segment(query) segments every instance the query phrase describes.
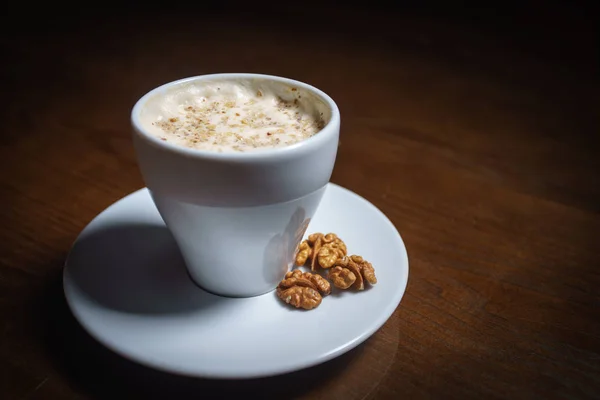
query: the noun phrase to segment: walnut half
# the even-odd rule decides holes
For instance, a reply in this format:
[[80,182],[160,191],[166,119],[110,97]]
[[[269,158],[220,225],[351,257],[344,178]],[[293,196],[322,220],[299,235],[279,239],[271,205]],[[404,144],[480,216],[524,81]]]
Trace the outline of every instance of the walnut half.
[[277,296],[288,304],[297,308],[301,308],[308,310],[318,307],[322,300],[322,295],[328,295],[331,291],[330,283],[319,275],[315,275],[308,272],[303,272],[296,270],[288,272],[280,283],[277,289]]
[[377,283],[377,279],[375,275],[375,270],[371,263],[364,259],[360,256],[356,255],[351,255],[349,258],[358,266],[364,279],[372,285],[374,285]]
[[351,255],[337,261],[335,266],[331,269],[329,271],[328,277],[337,288],[344,290],[352,287],[358,290],[364,290],[364,281],[366,281],[372,285],[376,284],[377,280],[375,275],[375,271],[371,263],[356,255]]
[[300,243],[297,253],[295,263],[299,266],[303,265],[310,259],[311,270],[314,271],[319,267],[324,268],[331,268],[339,260],[347,254],[347,249],[345,244],[336,234],[332,233],[325,234],[319,233],[312,233],[307,239]]
[[288,288],[278,288],[277,293],[278,297],[287,303],[297,308],[302,308],[306,310],[310,310],[319,306],[322,300],[321,295],[315,290],[309,287],[295,286]]
[[356,276],[353,272],[346,268],[340,266],[336,266],[328,271],[328,277],[337,288],[342,289],[346,289],[353,285],[356,280]]
[[331,293],[331,287],[329,282],[321,276],[317,274],[313,274],[308,272],[303,272],[299,270],[295,270],[293,271],[289,271],[285,276],[285,277],[279,285],[283,287],[299,286],[303,286],[310,287],[317,290],[322,294],[327,295]]

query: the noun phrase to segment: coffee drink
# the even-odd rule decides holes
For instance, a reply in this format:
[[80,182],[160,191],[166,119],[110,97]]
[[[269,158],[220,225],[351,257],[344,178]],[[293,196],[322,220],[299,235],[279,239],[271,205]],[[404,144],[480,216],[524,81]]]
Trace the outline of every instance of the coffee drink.
[[220,152],[249,152],[267,148],[276,148],[293,145],[318,133],[326,124],[330,116],[330,110],[323,101],[310,92],[281,82],[257,79],[239,79],[235,80],[200,81],[182,84],[150,98],[143,108],[140,120],[147,131],[161,140],[192,149]]

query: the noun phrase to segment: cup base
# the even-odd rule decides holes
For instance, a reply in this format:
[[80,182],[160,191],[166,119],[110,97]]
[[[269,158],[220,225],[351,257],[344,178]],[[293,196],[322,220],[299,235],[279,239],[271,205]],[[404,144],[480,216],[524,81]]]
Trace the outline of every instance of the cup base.
[[277,285],[269,289],[246,295],[243,295],[212,290],[203,285],[196,280],[186,267],[186,273],[190,279],[193,284],[200,290],[204,291],[213,295],[226,298],[240,299],[256,297],[270,293],[277,289]]

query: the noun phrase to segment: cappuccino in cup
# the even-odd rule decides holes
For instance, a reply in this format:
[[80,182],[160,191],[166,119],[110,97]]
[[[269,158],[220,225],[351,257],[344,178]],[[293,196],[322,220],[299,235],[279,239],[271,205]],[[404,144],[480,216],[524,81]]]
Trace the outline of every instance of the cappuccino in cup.
[[220,152],[250,152],[262,149],[290,146],[313,136],[323,128],[329,116],[325,104],[309,92],[300,88],[276,82],[253,80],[218,80],[207,82],[191,82],[152,99],[147,103],[142,116],[142,122],[147,130],[163,141],[188,148]]

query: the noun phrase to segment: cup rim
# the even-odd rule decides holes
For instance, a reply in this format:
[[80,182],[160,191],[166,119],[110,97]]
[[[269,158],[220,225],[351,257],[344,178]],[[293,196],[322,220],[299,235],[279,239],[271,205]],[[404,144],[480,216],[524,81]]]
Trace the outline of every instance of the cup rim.
[[[309,84],[289,78],[274,75],[250,73],[217,73],[211,74],[198,75],[171,81],[154,88],[137,100],[131,111],[131,122],[138,136],[153,145],[162,149],[188,157],[228,161],[246,161],[260,159],[270,159],[294,155],[315,150],[329,141],[332,136],[336,135],[336,129],[340,123],[340,113],[337,105],[331,97],[321,90]],[[288,146],[260,149],[249,152],[218,152],[202,149],[193,149],[163,141],[150,133],[144,128],[140,120],[140,114],[147,101],[156,94],[178,85],[196,81],[207,81],[221,79],[254,79],[270,80],[285,83],[291,86],[295,86],[311,92],[325,102],[331,111],[331,117],[325,126],[313,136]]]

